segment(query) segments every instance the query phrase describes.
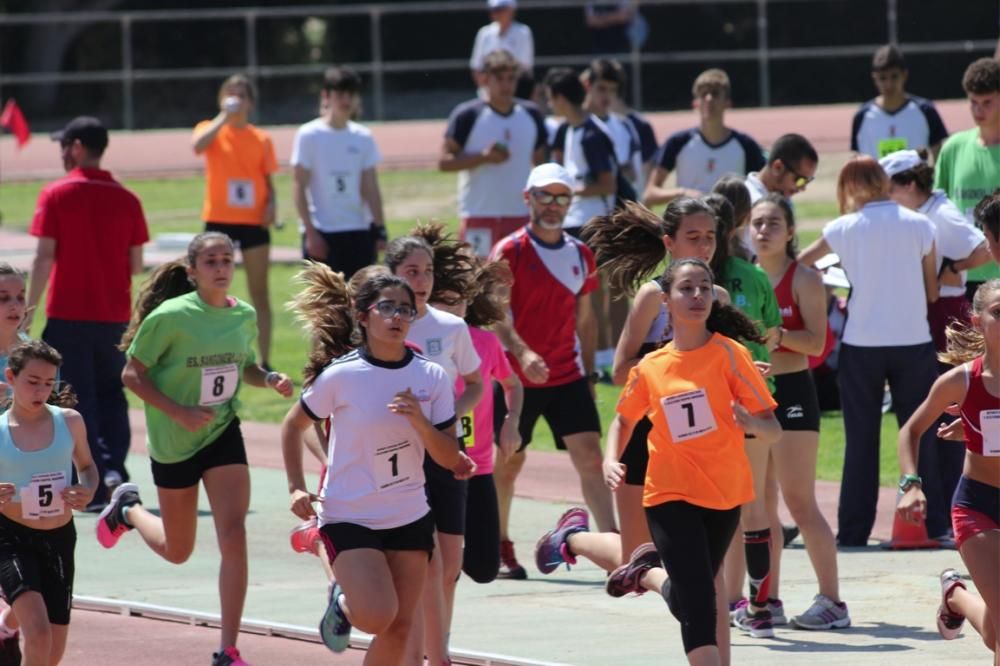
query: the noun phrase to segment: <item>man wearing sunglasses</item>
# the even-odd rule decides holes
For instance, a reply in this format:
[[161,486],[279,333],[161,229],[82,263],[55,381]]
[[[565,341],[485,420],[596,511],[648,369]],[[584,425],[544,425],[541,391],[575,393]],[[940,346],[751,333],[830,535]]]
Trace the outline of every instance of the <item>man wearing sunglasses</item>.
[[[525,461],[525,447],[530,443],[538,417],[545,417],[559,448],[566,449],[580,477],[583,496],[601,532],[615,528],[611,496],[603,481],[601,468],[600,423],[591,383],[596,337],[590,294],[597,286],[596,264],[589,248],[563,230],[563,223],[572,202],[574,181],[569,172],[560,164],[546,163],[532,169],[523,193],[530,212],[530,224],[500,241],[494,248],[491,257],[508,261],[514,277],[508,321],[496,325],[495,331],[505,347],[511,364],[524,385],[524,404],[518,421],[523,447],[507,459],[498,456],[494,472],[500,508],[502,571],[511,574],[503,577],[526,577],[523,569],[517,564],[509,538],[509,516],[515,481]],[[495,401],[495,424],[502,424],[506,415],[502,398]],[[585,519],[567,528],[576,530],[587,529]]]
[[818,154],[810,142],[803,136],[796,134],[785,134],[777,139],[770,151],[766,165],[760,172],[752,172],[747,175],[746,184],[753,204],[768,193],[777,192],[789,199],[796,194],[803,191],[814,180],[818,165]]

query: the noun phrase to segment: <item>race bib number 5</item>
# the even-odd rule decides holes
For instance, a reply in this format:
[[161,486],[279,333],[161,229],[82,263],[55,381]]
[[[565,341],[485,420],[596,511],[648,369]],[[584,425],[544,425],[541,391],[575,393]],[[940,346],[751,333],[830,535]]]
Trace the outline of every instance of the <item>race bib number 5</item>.
[[63,515],[65,507],[61,493],[68,486],[65,471],[34,474],[29,484],[20,490],[22,518],[32,520]]
[[238,385],[239,369],[235,363],[218,366],[213,366],[202,368],[201,377],[201,387],[199,405],[204,406],[210,406],[224,403],[231,399],[235,393]]
[[408,439],[404,441],[378,447],[374,454],[374,475],[377,491],[381,492],[403,484],[413,479],[421,468],[421,462],[414,447]]
[[697,389],[661,398],[661,404],[670,432],[673,442],[680,442],[695,438],[717,430],[717,425],[712,412],[704,389]]
[[980,411],[980,426],[982,431],[983,443],[983,456],[1000,456],[1000,409],[993,409]]

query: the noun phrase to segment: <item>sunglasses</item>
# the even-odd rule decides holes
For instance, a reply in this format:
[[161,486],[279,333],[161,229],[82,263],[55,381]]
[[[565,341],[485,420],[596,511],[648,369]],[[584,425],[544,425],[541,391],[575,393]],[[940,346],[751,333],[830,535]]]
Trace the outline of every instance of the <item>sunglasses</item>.
[[546,205],[550,205],[553,203],[564,207],[569,205],[572,199],[572,195],[561,194],[557,195],[538,190],[532,192],[532,195],[539,204]]
[[380,301],[371,306],[368,310],[374,310],[381,316],[386,319],[390,319],[398,315],[403,321],[412,322],[416,319],[417,311],[415,307],[407,303],[403,303],[397,304],[392,301]]
[[807,177],[799,173],[789,165],[783,162],[785,169],[795,177],[794,185],[799,189],[803,189],[815,179],[815,176]]

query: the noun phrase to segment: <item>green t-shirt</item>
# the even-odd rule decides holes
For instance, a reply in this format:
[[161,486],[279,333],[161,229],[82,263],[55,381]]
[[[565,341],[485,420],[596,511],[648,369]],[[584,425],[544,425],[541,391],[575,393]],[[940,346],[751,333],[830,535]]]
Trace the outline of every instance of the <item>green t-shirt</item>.
[[[743,259],[736,257],[729,257],[726,263],[722,285],[729,293],[733,304],[757,324],[762,333],[766,333],[768,329],[781,326],[782,320],[774,291],[766,274],[763,270]],[[754,361],[770,362],[770,355],[766,345],[749,341],[740,340],[750,351]],[[773,379],[768,376],[767,381],[771,392],[775,389]]]
[[187,406],[203,405],[215,408],[215,417],[209,425],[193,433],[185,429],[163,412],[146,403],[147,445],[151,457],[158,462],[170,464],[186,460],[216,439],[236,415],[243,368],[256,362],[253,347],[257,334],[255,310],[249,305],[237,299],[232,307],[218,308],[207,305],[194,291],[164,302],[145,318],[126,353],[147,367],[149,377],[159,390],[178,403]]
[[[943,189],[970,222],[974,223],[973,210],[980,201],[1000,186],[1000,145],[986,147],[979,142],[980,132],[978,127],[953,134],[943,145],[935,166],[935,188]],[[994,262],[990,262],[968,272],[967,279],[974,281],[983,281],[1000,276],[1000,267]]]

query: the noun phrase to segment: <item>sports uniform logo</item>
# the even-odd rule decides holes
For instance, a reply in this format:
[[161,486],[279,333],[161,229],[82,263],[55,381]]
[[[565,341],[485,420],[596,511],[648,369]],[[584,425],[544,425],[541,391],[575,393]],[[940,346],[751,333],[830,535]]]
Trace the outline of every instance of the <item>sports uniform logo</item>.
[[708,173],[712,173],[715,171],[716,161],[714,158],[709,158],[707,161],[707,171]]
[[512,136],[511,132],[509,128],[505,128],[504,131],[504,141],[508,143],[512,140]]
[[799,419],[804,418],[804,410],[801,404],[797,404],[795,405],[791,405],[786,408],[786,418],[791,419]]
[[889,129],[889,133],[890,137],[896,137],[896,126],[894,125],[890,125]]
[[442,352],[442,342],[440,338],[433,338],[427,340],[426,351],[428,355],[440,355]]
[[574,277],[578,277],[579,276],[581,272],[579,266],[574,266],[573,265],[572,270]]
[[416,394],[416,399],[417,397],[418,402],[428,402],[432,399],[429,391],[425,389],[419,389]]

